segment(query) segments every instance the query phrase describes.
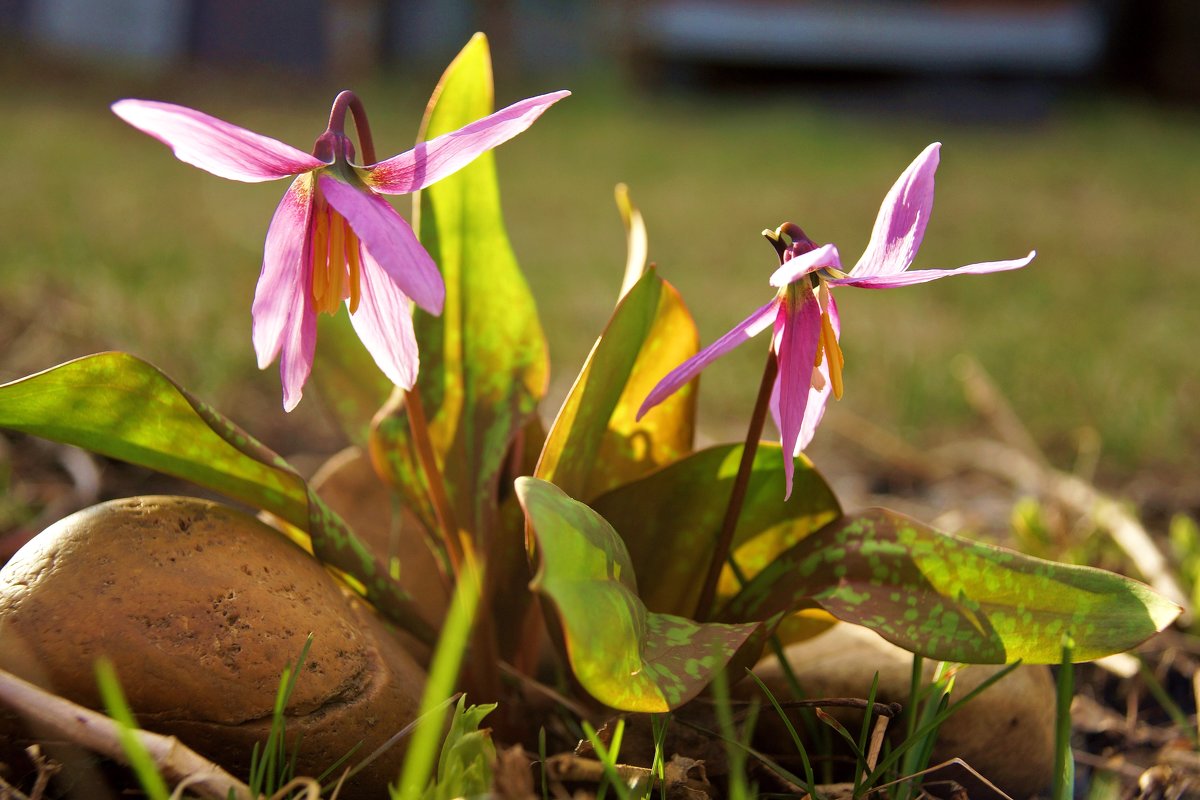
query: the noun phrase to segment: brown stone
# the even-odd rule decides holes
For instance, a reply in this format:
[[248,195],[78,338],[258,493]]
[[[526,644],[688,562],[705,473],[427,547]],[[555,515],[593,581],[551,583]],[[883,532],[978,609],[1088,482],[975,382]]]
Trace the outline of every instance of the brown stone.
[[[317,774],[362,740],[356,758],[366,756],[416,716],[425,674],[370,609],[347,593],[311,556],[254,517],[213,502],[181,497],[139,497],[103,503],[65,518],[39,534],[0,571],[0,666],[85,706],[101,707],[92,666],[101,655],[110,659],[141,726],[171,735],[244,777],[254,743],[265,741],[282,669],[296,660],[310,631],[314,639],[288,706],[288,740],[302,733],[299,774]],[[381,789],[397,776],[402,751],[395,747],[364,772],[357,786]]]

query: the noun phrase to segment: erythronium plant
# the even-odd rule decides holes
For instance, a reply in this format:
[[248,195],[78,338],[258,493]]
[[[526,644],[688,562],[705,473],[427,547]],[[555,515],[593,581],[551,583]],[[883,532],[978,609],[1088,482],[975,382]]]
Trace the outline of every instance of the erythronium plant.
[[[475,702],[505,698],[496,672],[502,661],[537,678],[540,646],[552,640],[589,698],[611,708],[662,712],[689,701],[732,661],[751,663],[768,637],[799,638],[836,619],[864,625],[918,654],[962,662],[1058,662],[1062,634],[1071,633],[1079,660],[1128,649],[1168,624],[1180,610],[1141,584],[1108,572],[1047,562],[947,535],[888,510],[846,511],[798,447],[808,439],[826,393],[840,388],[839,319],[828,287],[898,285],[941,277],[941,271],[907,272],[929,216],[937,145],[925,150],[888,195],[864,259],[843,274],[833,246],[816,247],[792,225],[770,235],[780,254],[776,299],[704,352],[678,291],[644,263],[645,235],[640,216],[620,194],[631,246],[626,276],[613,314],[548,428],[536,416],[548,379],[545,338],[529,291],[505,235],[492,154],[478,154],[526,125],[560,94],[536,98],[494,115],[487,41],[476,36],[452,63],[433,94],[417,149],[395,159],[358,168],[336,122],[311,157],[178,107],[141,103],[116,108],[172,142],[179,156],[229,177],[258,179],[300,173],[271,226],[259,308],[275,310],[254,338],[261,357],[283,349],[285,392],[298,392],[315,314],[348,299],[354,313],[322,321],[329,344],[314,367],[317,385],[339,387],[332,409],[417,523],[403,529],[427,538],[441,554],[448,582],[483,567],[484,579],[467,678]],[[0,425],[72,443],[179,475],[271,512],[288,523],[400,627],[429,642],[440,620],[422,619],[383,555],[359,538],[283,460],[143,361],[113,353],[84,358],[0,387]],[[773,322],[772,358],[746,442],[694,450],[696,372],[713,357]],[[422,350],[421,373],[397,351],[380,352],[382,329],[407,336],[406,320],[377,321],[364,335],[362,313],[383,283],[397,303],[368,312],[408,314],[406,297],[416,300],[411,336]],[[782,446],[758,441],[779,361]],[[400,218],[373,191],[418,189],[413,210],[415,243]],[[1017,268],[1028,259],[964,267],[955,273]],[[357,237],[361,285],[353,289],[353,237]],[[356,331],[387,378],[361,356]],[[341,250],[329,246],[341,224]]]
[[[377,161],[364,106],[358,97],[347,90],[335,98],[327,129],[317,138],[311,154],[189,108],[162,102],[126,99],[113,104],[112,110],[125,121],[169,146],[180,160],[227,179],[252,183],[294,176],[268,228],[262,268],[253,304],[253,343],[261,369],[280,357],[284,409],[291,411],[299,401],[315,355],[317,313],[334,314],[344,301],[357,333],[382,372],[401,389],[412,388],[418,369],[418,352],[409,314],[412,301],[431,314],[441,313],[445,288],[436,266],[407,223],[381,195],[411,194],[452,174],[481,155],[527,129],[551,105],[570,93],[561,91],[530,98],[383,161]],[[361,165],[345,128],[347,112],[352,112],[363,158]]]

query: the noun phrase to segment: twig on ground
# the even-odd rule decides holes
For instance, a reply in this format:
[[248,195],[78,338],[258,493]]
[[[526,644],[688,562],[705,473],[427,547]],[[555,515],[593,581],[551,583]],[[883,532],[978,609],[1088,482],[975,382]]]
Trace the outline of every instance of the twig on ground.
[[[23,716],[36,721],[40,727],[88,749],[122,763],[127,763],[126,755],[120,743],[115,722],[108,717],[50,693],[4,670],[0,670],[0,701],[11,707]],[[225,800],[230,797],[249,800],[251,796],[249,788],[217,765],[186,747],[174,737],[139,730],[135,733],[152,757],[156,766],[171,784],[187,779],[189,790],[206,798]]]

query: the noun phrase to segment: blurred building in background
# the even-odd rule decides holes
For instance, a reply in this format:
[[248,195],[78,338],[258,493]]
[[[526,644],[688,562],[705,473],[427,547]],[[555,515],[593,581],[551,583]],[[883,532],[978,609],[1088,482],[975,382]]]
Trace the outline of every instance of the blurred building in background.
[[610,64],[641,80],[699,80],[745,69],[763,74],[798,73],[1017,76],[1073,80],[1099,77],[1143,87],[1157,94],[1200,101],[1200,1],[1181,0],[0,0],[0,37],[74,59],[117,58],[166,67],[184,63],[259,65],[303,71],[367,72],[385,65],[442,65],[475,29],[489,32],[499,63],[530,71]]

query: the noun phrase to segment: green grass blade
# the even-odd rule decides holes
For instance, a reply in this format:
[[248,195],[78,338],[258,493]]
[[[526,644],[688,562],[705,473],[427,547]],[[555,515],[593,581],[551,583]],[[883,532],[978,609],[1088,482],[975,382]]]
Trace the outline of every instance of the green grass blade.
[[137,723],[121,689],[114,667],[107,658],[100,658],[95,665],[95,672],[101,696],[107,713],[116,722],[120,743],[141,786],[150,800],[168,800],[169,794],[166,784],[149,753],[136,735]]
[[1056,690],[1055,752],[1053,800],[1071,800],[1074,796],[1074,759],[1071,747],[1071,721],[1070,708],[1074,690],[1074,669],[1072,661],[1073,642],[1069,635],[1064,635],[1062,647],[1063,657],[1059,669]]
[[403,765],[398,788],[392,791],[392,796],[401,800],[416,800],[420,798],[433,773],[435,763],[439,756],[439,747],[442,737],[444,713],[431,713],[444,704],[453,693],[463,658],[466,652],[482,585],[482,576],[478,564],[467,558],[463,566],[431,663],[420,709],[421,713]]

